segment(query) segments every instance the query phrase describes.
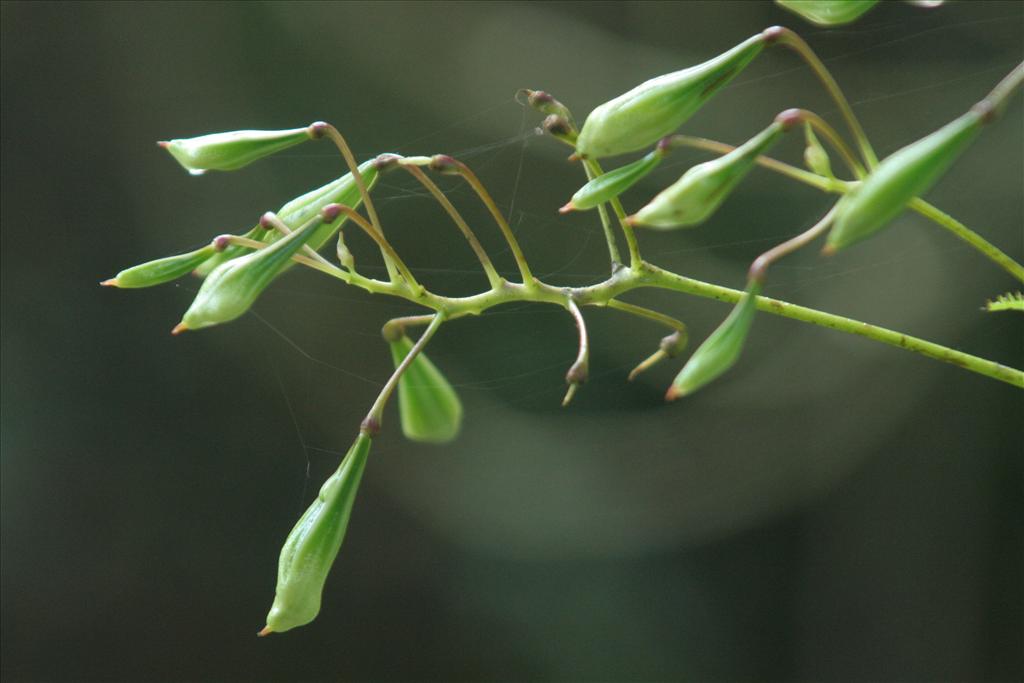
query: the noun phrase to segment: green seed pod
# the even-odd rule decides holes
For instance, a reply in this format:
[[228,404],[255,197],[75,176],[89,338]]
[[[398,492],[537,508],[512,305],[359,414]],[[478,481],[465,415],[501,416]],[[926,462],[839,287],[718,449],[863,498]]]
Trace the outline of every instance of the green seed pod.
[[620,195],[656,168],[665,156],[665,148],[659,143],[657,148],[640,159],[596,177],[591,180],[576,192],[568,203],[559,210],[562,214],[574,210],[586,210],[591,209]]
[[[443,443],[453,440],[460,430],[463,410],[459,397],[441,372],[423,353],[419,353],[400,378],[398,389],[399,410],[402,429],[405,436],[414,442]],[[398,339],[388,342],[396,369],[413,347],[413,342],[403,333]]]
[[182,331],[199,329],[233,320],[247,311],[266,287],[283,271],[292,257],[324,222],[331,222],[337,218],[340,208],[336,205],[329,205],[298,229],[267,247],[245,256],[222,263],[207,277],[181,322],[172,332],[176,334]]
[[[280,220],[293,230],[304,223],[329,204],[336,203],[358,208],[362,200],[358,187],[349,173],[319,188],[315,189],[289,201],[276,212]],[[214,256],[195,270],[196,276],[205,277],[216,267],[225,262],[251,252],[248,248],[235,245]],[[315,250],[319,250],[332,236],[349,217],[343,213],[335,221],[321,226],[306,243]],[[358,167],[368,192],[372,190],[379,177],[378,169],[373,159],[365,162]],[[277,230],[268,231],[257,225],[244,236],[257,241],[274,242],[282,236]],[[289,263],[286,268],[292,267]]]
[[758,156],[772,146],[786,128],[785,124],[776,121],[759,134],[731,152],[714,160],[697,165],[688,170],[680,179],[657,195],[645,206],[627,220],[631,225],[662,229],[696,226],[709,218],[718,208],[730,193],[754,166]]
[[837,205],[835,223],[828,236],[825,252],[831,253],[863,239],[880,229],[899,214],[910,200],[926,191],[937,181],[980,131],[984,122],[984,112],[972,110],[933,133],[899,150],[881,162],[862,183],[842,198]]
[[241,168],[255,161],[313,138],[312,127],[279,131],[248,130],[213,134],[186,139],[177,139],[157,144],[169,152],[191,174],[200,175],[210,170],[229,171]]
[[800,16],[806,20],[818,26],[825,27],[839,26],[853,22],[875,6],[879,0],[776,0],[778,5]]
[[675,131],[718,91],[744,68],[763,48],[770,39],[759,33],[716,58],[686,69],[651,79],[593,110],[586,119],[576,144],[577,154],[585,158],[598,158],[622,154],[642,149]]
[[113,286],[121,288],[144,288],[172,281],[186,275],[199,265],[209,259],[217,253],[217,248],[212,244],[194,251],[152,261],[123,270],[115,277],[101,282],[105,286]]
[[817,138],[810,124],[805,122],[805,132],[806,146],[804,152],[804,159],[807,166],[811,171],[819,175],[830,178],[834,178],[828,154]]
[[280,553],[275,598],[267,617],[265,628],[258,633],[262,636],[283,632],[311,622],[319,613],[324,583],[342,544],[371,445],[370,437],[361,433],[346,455],[338,469],[322,486],[317,497],[301,517],[287,538]]
[[693,392],[715,379],[731,367],[739,358],[756,311],[756,297],[761,291],[761,283],[751,282],[746,292],[723,323],[715,330],[693,354],[676,377],[666,394],[666,399],[670,401]]

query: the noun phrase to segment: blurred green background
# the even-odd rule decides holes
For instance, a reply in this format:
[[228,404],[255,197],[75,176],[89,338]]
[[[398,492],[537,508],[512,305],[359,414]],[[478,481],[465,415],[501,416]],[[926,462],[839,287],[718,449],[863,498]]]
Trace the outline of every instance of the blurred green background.
[[[564,311],[538,306],[511,307],[443,328],[429,353],[461,390],[468,418],[460,440],[441,449],[402,441],[393,411],[372,452],[349,532],[314,624],[279,637],[255,638],[272,598],[279,543],[352,439],[391,363],[377,332],[385,319],[414,309],[298,271],[279,281],[248,316],[231,325],[173,338],[167,333],[190,302],[197,281],[142,291],[109,291],[96,284],[127,265],[180,251],[252,224],[261,213],[340,174],[341,161],[327,143],[305,145],[236,173],[192,178],[152,142],[230,129],[295,127],[322,118],[337,124],[363,159],[384,151],[455,154],[472,164],[508,213],[536,272],[555,283],[582,284],[603,278],[607,260],[596,216],[555,213],[582,181],[561,145],[535,133],[540,117],[513,100],[521,86],[549,90],[582,116],[593,107],[652,76],[707,59],[774,22],[796,27],[830,65],[883,156],[954,118],[1023,58],[1024,4],[959,1],[932,11],[886,2],[849,29],[817,30],[769,3],[187,3],[79,4],[4,2],[2,6],[2,676],[5,681],[321,681],[325,680],[550,681],[1009,681],[1024,678],[1022,659],[1022,397],[1009,386],[871,342],[761,315],[740,366],[694,398],[666,406],[660,400],[677,362],[626,385],[627,369],[653,349],[663,330],[609,311],[587,310],[593,344],[592,379],[568,410],[558,408],[576,334]],[[774,269],[768,294],[879,323],[1019,367],[1024,366],[1024,316],[982,314],[978,306],[1015,283],[941,230],[907,214],[888,232],[830,261],[800,253]],[[813,222],[828,205],[826,197],[758,170],[712,221],[696,231],[641,235],[646,258],[684,273],[738,287],[753,256]],[[1018,258],[1024,258],[1022,106],[1018,95],[1004,118],[979,140],[928,197]],[[684,128],[689,133],[741,143],[786,106],[810,107],[840,124],[834,108],[795,56],[769,50]],[[459,234],[409,180],[392,173],[377,194],[384,223],[413,269],[440,292],[469,293],[485,284]],[[698,342],[725,316],[726,306],[665,293],[640,292],[628,298],[685,319]],[[485,213],[458,182],[446,185],[505,271],[513,266]],[[683,152],[628,197],[633,209],[702,156]],[[352,238],[359,262],[374,273],[373,250]],[[792,139],[777,154],[798,161],[801,141]]]

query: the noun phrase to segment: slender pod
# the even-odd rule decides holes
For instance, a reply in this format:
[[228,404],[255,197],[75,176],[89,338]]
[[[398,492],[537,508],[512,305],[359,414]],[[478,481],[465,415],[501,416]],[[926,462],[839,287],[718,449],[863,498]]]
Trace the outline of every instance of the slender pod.
[[666,154],[667,146],[660,142],[655,149],[640,159],[598,176],[594,178],[577,191],[566,205],[559,209],[560,214],[575,210],[586,210],[594,208],[620,195],[646,176],[658,166]]
[[165,149],[192,175],[201,175],[210,170],[229,171],[241,168],[257,160],[314,138],[315,134],[312,125],[302,128],[278,131],[248,130],[211,134],[192,138],[158,142],[158,145]]
[[881,162],[862,183],[843,197],[837,205],[835,223],[827,238],[826,253],[831,253],[864,239],[882,228],[900,213],[911,200],[934,185],[956,159],[980,132],[984,123],[984,113],[973,109],[937,131],[896,152]]
[[266,620],[266,626],[258,633],[262,636],[282,632],[310,623],[319,613],[324,583],[342,544],[371,445],[371,437],[361,432],[337,470],[322,486],[317,497],[301,517],[286,539],[280,554],[275,598]]
[[756,300],[761,290],[761,283],[751,280],[746,291],[727,318],[698,348],[677,375],[666,394],[666,400],[670,401],[692,393],[721,375],[735,364],[741,353],[756,311]]
[[206,261],[218,252],[217,246],[211,244],[197,250],[144,263],[121,271],[115,277],[101,282],[105,286],[114,286],[120,288],[141,288],[153,286],[175,280],[186,275],[199,265]]
[[333,204],[326,207],[298,229],[269,246],[253,253],[221,264],[207,277],[181,322],[172,331],[176,334],[185,330],[195,330],[233,320],[247,311],[266,287],[282,272],[291,259],[322,224],[336,220],[341,208]]
[[[403,434],[412,441],[435,443],[449,442],[455,438],[460,430],[463,410],[459,397],[443,374],[424,353],[420,352],[413,359],[400,378],[398,386],[398,398],[400,418]],[[394,364],[397,369],[413,348],[413,342],[404,333],[392,340],[388,340]]]
[[680,179],[660,193],[645,206],[627,220],[631,225],[662,229],[670,229],[695,226],[707,220],[719,207],[732,191],[756,164],[757,157],[773,145],[789,124],[776,120],[763,131],[736,149],[716,159],[692,167]]
[[595,108],[587,118],[576,142],[577,154],[583,158],[598,158],[617,155],[639,150],[672,133],[755,58],[771,38],[763,33],[751,37],[730,50],[713,59],[686,69],[654,78]]

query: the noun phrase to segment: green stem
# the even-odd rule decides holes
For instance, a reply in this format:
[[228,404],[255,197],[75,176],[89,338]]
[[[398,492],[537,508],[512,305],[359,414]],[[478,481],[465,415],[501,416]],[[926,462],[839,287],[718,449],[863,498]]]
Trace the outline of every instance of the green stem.
[[[630,255],[630,267],[635,270],[639,268],[643,262],[640,253],[638,244],[632,227],[626,221],[626,213],[617,197],[610,200],[610,203],[617,218],[626,240]],[[583,161],[589,168],[591,173],[597,176],[604,173],[600,165],[596,160],[591,159],[587,159]]]
[[488,255],[472,230],[458,211],[432,180],[427,177],[420,168],[414,165],[407,165],[403,164],[402,167],[411,174],[425,187],[448,214],[467,240],[478,259],[487,277],[492,289],[501,287],[503,280],[494,267]]
[[878,165],[878,159],[844,94],[827,68],[806,42],[791,30],[779,27],[775,38],[777,42],[796,52],[811,68],[830,96],[836,102],[841,114],[852,132],[868,168],[873,168]]
[[372,437],[379,433],[382,423],[383,410],[400,379],[402,375],[436,332],[445,318],[444,314],[438,313],[433,315],[430,324],[398,366],[381,391],[361,425],[361,432]]
[[[598,210],[607,245],[611,264],[611,273],[619,269],[622,265],[621,257],[605,204],[603,203],[598,205]],[[588,180],[592,180],[595,176],[589,165],[584,164],[584,169],[586,173]]]
[[[333,125],[323,122],[319,122],[312,125],[316,135],[327,135],[339,150],[355,182],[373,228],[383,237],[383,229],[372,201],[368,189],[349,146],[339,131]],[[387,271],[392,282],[397,282],[397,275],[396,264],[392,262],[388,253],[382,247],[382,255]]]
[[[860,336],[920,354],[933,359],[952,364],[982,375],[1024,388],[1024,372],[984,359],[892,330],[853,319],[762,296],[757,296],[757,308],[768,313]],[[648,274],[645,279],[647,285],[732,303],[737,303],[744,292],[687,278],[647,264],[645,269]]]
[[913,210],[945,228],[957,237],[972,246],[1006,271],[1019,281],[1024,282],[1024,266],[1018,263],[998,248],[957,220],[931,204],[919,198],[915,198],[907,205]]
[[670,316],[642,307],[615,299],[611,299],[604,304],[606,307],[621,311],[638,317],[642,317],[662,324],[675,331],[686,333],[687,331],[686,325],[680,321]]

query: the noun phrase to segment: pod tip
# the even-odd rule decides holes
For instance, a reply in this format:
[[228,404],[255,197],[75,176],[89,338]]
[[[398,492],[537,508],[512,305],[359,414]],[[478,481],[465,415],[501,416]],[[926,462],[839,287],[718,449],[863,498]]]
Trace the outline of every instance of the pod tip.
[[107,287],[118,287],[119,285],[117,278],[113,278],[107,279],[98,283],[102,286]]
[[564,214],[568,213],[577,209],[571,200],[559,209],[558,208],[559,213]]
[[270,629],[272,628],[268,625],[261,630],[257,633],[257,637],[264,637],[274,632]]
[[821,249],[821,254],[826,257],[830,257],[835,255],[838,250],[834,244],[827,244]]
[[171,331],[171,335],[178,335],[182,332],[186,331],[190,329],[185,322],[181,322],[174,327]]
[[583,158],[579,153],[575,152],[568,157],[568,161],[573,162],[579,161]]
[[675,384],[670,386],[665,395],[665,401],[671,402],[685,395],[685,392],[679,390]]
[[169,147],[170,143],[171,142],[165,141],[157,141],[156,144],[161,148],[165,149]]

